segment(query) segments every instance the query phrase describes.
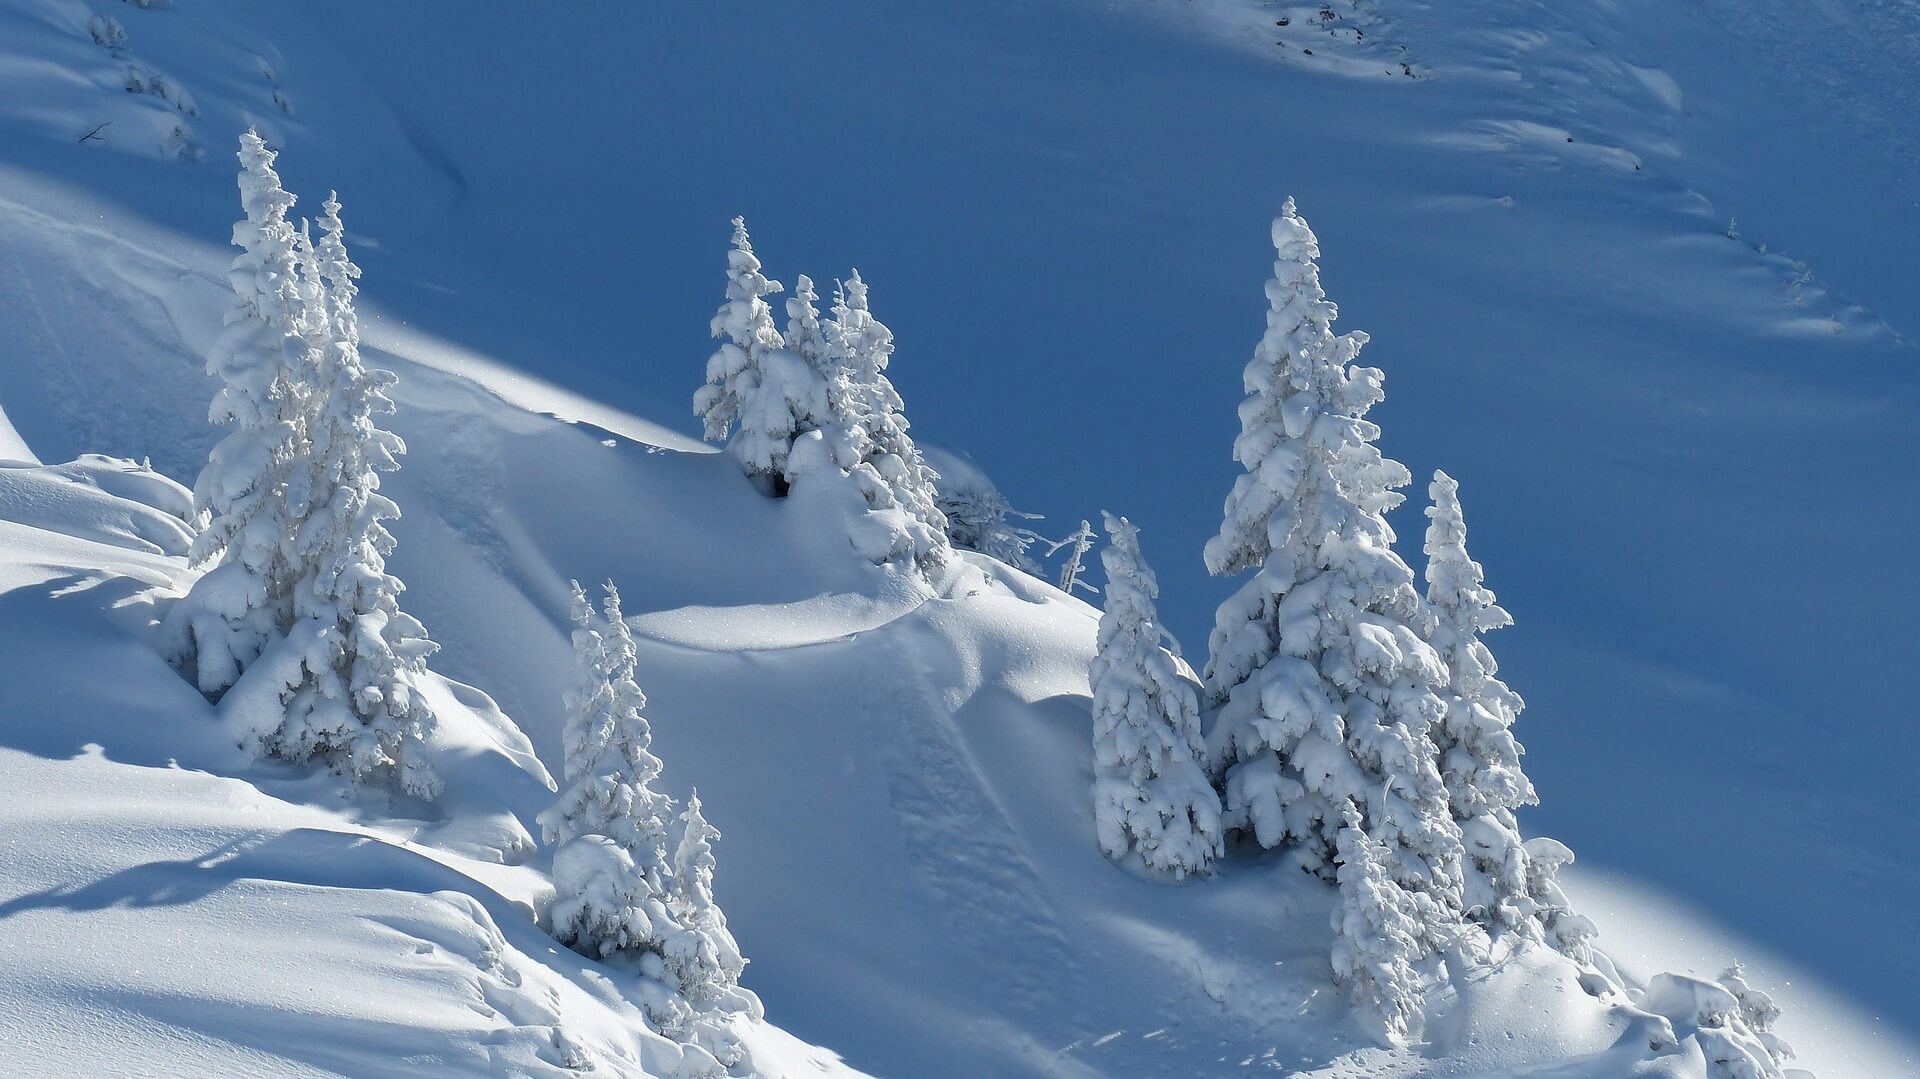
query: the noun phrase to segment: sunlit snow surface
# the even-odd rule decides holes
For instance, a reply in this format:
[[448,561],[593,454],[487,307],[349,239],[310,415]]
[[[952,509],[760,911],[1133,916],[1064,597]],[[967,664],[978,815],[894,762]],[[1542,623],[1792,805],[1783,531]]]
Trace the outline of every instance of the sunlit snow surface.
[[[1901,681],[1912,655],[1915,280],[1909,252],[1920,248],[1911,5],[1606,5],[1345,3],[1330,26],[1308,5],[1240,3],[594,10],[346,4],[295,10],[179,0],[171,7],[9,0],[0,25],[0,461],[119,454],[189,483],[211,441],[201,358],[224,309],[234,133],[253,122],[286,148],[282,171],[308,211],[337,186],[363,281],[370,358],[400,371],[402,600],[443,645],[445,744],[455,774],[444,819],[339,800],[332,780],[248,764],[208,706],[152,654],[139,626],[184,575],[161,495],[123,468],[0,471],[0,764],[9,794],[0,908],[0,1072],[194,1074],[536,1074],[588,1056],[609,1074],[671,1073],[673,1055],[593,967],[554,947],[527,918],[544,885],[522,833],[547,795],[526,749],[557,765],[566,579],[616,577],[645,635],[641,668],[669,790],[698,787],[722,839],[717,888],[772,1022],[831,1053],[758,1032],[767,1068],[804,1076],[817,1058],[895,1076],[1241,1074],[1698,1075],[1697,1059],[1611,1056],[1632,1032],[1547,962],[1443,995],[1428,1047],[1401,1057],[1370,1047],[1325,986],[1326,898],[1282,865],[1234,860],[1214,883],[1161,889],[1108,868],[1092,843],[1084,670],[1093,613],[1015,575],[978,567],[930,592],[853,560],[823,506],[766,501],[686,435],[731,214],[745,212],[772,276],[830,278],[857,262],[902,345],[894,370],[919,437],[965,450],[1056,535],[1106,506],[1141,523],[1169,620],[1195,656],[1224,585],[1197,569],[1227,486],[1239,370],[1259,332],[1266,221],[1292,193],[1322,238],[1324,282],[1387,376],[1383,449],[1461,478],[1476,555],[1521,625],[1488,641],[1531,706],[1518,727],[1545,804],[1522,823],[1565,840],[1596,870],[1575,885],[1624,967],[1713,973],[1735,956],[1789,1009],[1780,1031],[1823,1077],[1912,1075],[1920,1020],[1913,709]],[[124,46],[95,43],[92,13],[124,25]]]

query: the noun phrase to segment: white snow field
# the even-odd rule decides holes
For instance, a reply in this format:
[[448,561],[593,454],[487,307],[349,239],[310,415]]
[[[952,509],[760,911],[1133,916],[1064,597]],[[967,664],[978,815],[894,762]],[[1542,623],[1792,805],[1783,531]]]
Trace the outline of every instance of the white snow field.
[[[682,1075],[682,1050],[649,1030],[622,975],[559,946],[541,927],[552,854],[534,841],[561,759],[570,579],[617,581],[632,620],[664,790],[699,796],[718,829],[716,889],[767,1022],[736,1021],[764,1075],[1717,1078],[1696,986],[1735,959],[1786,1008],[1777,1030],[1821,1079],[1920,1075],[1920,731],[1911,697],[1920,274],[1920,5],[1894,0],[1426,4],[1401,0],[772,5],[245,4],[229,0],[0,0],[0,941],[0,1075]],[[1240,373],[1260,332],[1269,220],[1292,194],[1320,237],[1322,280],[1387,377],[1380,447],[1423,477],[1439,466],[1460,479],[1477,557],[1519,626],[1487,641],[1528,706],[1516,729],[1542,803],[1520,822],[1577,852],[1567,889],[1656,1017],[1584,988],[1576,966],[1541,948],[1439,987],[1413,1044],[1384,1048],[1328,979],[1330,890],[1281,858],[1231,851],[1210,879],[1154,884],[1109,865],[1095,840],[1087,671],[1099,612],[1035,579],[971,555],[931,583],[853,554],[842,499],[762,497],[692,423],[733,214],[744,214],[771,277],[829,282],[857,263],[901,349],[891,370],[919,438],[965,452],[1052,537],[1107,508],[1139,524],[1169,622],[1195,662],[1227,582],[1206,578],[1199,557],[1230,484]],[[307,216],[336,188],[361,280],[363,354],[398,374],[395,576],[435,641],[432,758],[448,789],[435,806],[359,790],[325,771],[252,761],[228,717],[162,661],[151,621],[191,583],[187,491],[214,441],[204,360],[229,304],[236,136],[257,125]],[[1417,568],[1422,482],[1392,519]]]

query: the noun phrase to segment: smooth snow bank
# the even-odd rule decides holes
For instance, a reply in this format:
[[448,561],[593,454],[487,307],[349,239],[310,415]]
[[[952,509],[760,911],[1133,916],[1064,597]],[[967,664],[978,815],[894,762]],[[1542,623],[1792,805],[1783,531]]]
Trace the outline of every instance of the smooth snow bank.
[[[130,462],[91,456],[67,465],[0,468],[0,765],[11,808],[0,823],[0,841],[11,853],[0,873],[0,950],[10,957],[0,993],[0,1070],[10,1074],[333,1075],[687,1076],[678,1046],[650,1032],[621,976],[558,946],[536,922],[551,893],[527,825],[551,800],[551,780],[523,733],[482,691],[436,676],[425,687],[438,719],[427,749],[448,790],[434,807],[349,791],[337,776],[255,763],[214,708],[159,659],[150,642],[152,613],[185,583],[186,490]],[[776,1031],[742,1023],[741,1036],[766,1052],[765,1075],[853,1074],[832,1055]]]

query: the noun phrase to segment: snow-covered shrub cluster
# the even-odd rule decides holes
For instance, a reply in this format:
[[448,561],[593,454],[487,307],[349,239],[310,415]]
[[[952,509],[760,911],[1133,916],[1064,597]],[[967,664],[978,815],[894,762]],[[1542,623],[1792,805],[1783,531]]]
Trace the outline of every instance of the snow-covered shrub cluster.
[[168,627],[176,662],[250,734],[260,752],[294,761],[320,759],[355,779],[392,778],[408,793],[432,798],[440,786],[421,750],[433,717],[417,686],[434,646],[421,624],[398,608],[402,583],[384,570],[395,541],[383,522],[399,517],[399,507],[379,492],[379,473],[395,470],[405,446],[376,420],[394,409],[385,392],[394,376],[361,363],[353,303],[359,269],[348,259],[337,199],[325,202],[317,245],[306,221],[296,227],[287,216],[295,201],[272,168],[276,154],[251,130],[240,139],[240,187],[246,215],[234,228],[233,241],[244,250],[228,275],[237,295],[207,365],[222,381],[209,419],[233,428],[216,446],[195,487],[197,506],[212,519],[193,546],[193,560],[214,563],[169,614]]
[[652,729],[642,713],[646,700],[635,678],[636,647],[614,584],[606,583],[602,615],[597,617],[578,581],[571,584],[577,685],[567,698],[564,779],[559,799],[540,819],[546,842],[557,845],[552,871],[556,896],[550,915],[556,938],[590,957],[625,962],[662,989],[647,995],[647,1012],[661,1030],[711,1054],[728,1069],[745,1060],[745,1050],[726,1027],[727,1016],[763,1014],[757,998],[737,983],[746,963],[712,895],[713,856],[710,843],[720,835],[705,819],[696,793],[681,816],[677,840],[670,838],[671,798],[652,788],[663,767],[650,750]]
[[1742,967],[1736,963],[1714,981],[1671,972],[1654,975],[1643,989],[1631,993],[1636,1011],[1658,1017],[1667,1024],[1662,1034],[1671,1045],[1688,1038],[1697,1042],[1706,1062],[1708,1079],[1811,1079],[1805,1071],[1785,1069],[1785,1063],[1794,1057],[1793,1049],[1771,1031],[1781,1012],[1770,996],[1747,984]]
[[810,475],[855,484],[883,538],[861,548],[874,562],[894,562],[928,570],[943,563],[948,552],[947,521],[936,503],[935,476],[911,439],[902,400],[885,373],[894,348],[892,332],[870,313],[868,287],[856,270],[836,285],[830,317],[822,318],[812,280],[802,275],[787,306],[789,320],[785,334],[775,325],[768,298],[784,287],[763,275],[742,218],[735,218],[726,299],[712,321],[712,333],[723,342],[707,363],[707,381],[694,395],[694,409],[711,441],[727,440],[728,450],[767,493],[778,496]]

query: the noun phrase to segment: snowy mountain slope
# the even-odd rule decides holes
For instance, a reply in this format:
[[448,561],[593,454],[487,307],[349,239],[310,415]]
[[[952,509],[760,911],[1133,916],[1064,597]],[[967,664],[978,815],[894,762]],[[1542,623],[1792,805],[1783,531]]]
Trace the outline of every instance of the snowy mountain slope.
[[[313,15],[187,6],[116,11],[142,64],[196,76],[197,133],[265,119],[286,143],[289,183],[310,200],[339,185],[375,301],[459,345],[411,332],[377,336],[400,353],[606,428],[616,440],[499,408],[486,391],[404,362],[401,427],[416,449],[393,489],[408,511],[394,565],[445,651],[436,666],[493,693],[553,762],[565,652],[554,624],[566,577],[617,576],[650,634],[648,674],[670,785],[699,783],[722,830],[721,891],[774,1017],[888,1074],[984,1067],[1178,1069],[1206,1039],[1330,1060],[1353,1043],[1276,1021],[1249,1036],[1245,1014],[1146,1039],[1198,996],[1122,990],[1143,952],[1178,970],[1200,955],[1199,992],[1256,986],[1272,1013],[1313,980],[1261,982],[1217,936],[1147,931],[1182,916],[1267,936],[1293,924],[1251,878],[1187,903],[1108,879],[1081,814],[1074,641],[1091,622],[991,601],[945,622],[817,549],[801,513],[747,499],[727,465],[659,432],[499,378],[514,365],[671,423],[697,376],[725,216],[746,209],[776,276],[856,255],[911,354],[896,369],[921,430],[972,451],[1020,503],[1066,518],[1108,503],[1142,521],[1190,648],[1219,588],[1176,568],[1217,514],[1238,367],[1254,334],[1264,219],[1291,190],[1322,229],[1332,293],[1389,374],[1388,452],[1465,478],[1479,553],[1524,628],[1493,644],[1533,706],[1521,732],[1546,803],[1532,821],[1606,867],[1633,866],[1911,1027],[1912,860],[1901,853],[1899,771],[1914,736],[1890,679],[1820,677],[1839,666],[1899,670],[1897,621],[1914,583],[1895,546],[1907,523],[1859,460],[1911,460],[1911,366],[1890,330],[1818,287],[1875,259],[1810,253],[1837,232],[1893,270],[1913,217],[1882,213],[1871,231],[1810,228],[1824,192],[1737,168],[1747,142],[1687,111],[1742,97],[1713,85],[1751,57],[1698,30],[1661,53],[1633,6],[1564,15],[1525,5],[1486,5],[1464,17],[1377,6],[1432,78],[1355,80],[1068,7],[915,13],[757,13],[723,29],[687,12],[569,21],[346,9],[345,33],[321,33]],[[6,325],[28,363],[0,371],[0,404],[44,460],[97,450],[140,456],[189,479],[209,442],[199,354],[218,319],[232,191],[221,153],[184,167],[148,142],[67,143],[62,124],[164,122],[173,102],[117,88],[118,60],[86,38],[80,5],[15,5],[7,77],[64,73],[9,96],[9,154]],[[1778,572],[1810,548],[1878,571],[1856,588]],[[806,832],[893,838],[895,861],[841,848],[822,866]],[[809,733],[863,715],[871,752],[810,745]],[[1900,325],[1910,292],[1862,279],[1844,287]],[[796,699],[816,701],[753,767],[738,759]],[[397,68],[368,60],[375,42],[432,41],[432,59]],[[1022,666],[994,667],[956,640],[1025,641]],[[925,665],[924,684],[845,701],[899,666]],[[976,679],[986,700],[1050,702],[1040,711],[952,705]],[[1035,973],[1066,965],[1085,1000],[1043,1007],[1062,983]],[[1811,261],[1819,279],[1747,245],[1765,239]],[[1803,734],[1827,714],[1862,718],[1818,743]],[[1861,184],[1848,203],[1881,208],[1897,184]],[[833,785],[784,775],[783,760],[839,777]],[[1867,1061],[1830,1074],[1898,1074],[1899,1064]],[[1109,909],[1122,930],[1070,924]],[[1156,405],[1175,420],[1112,423]],[[1492,399],[1499,422],[1458,420]],[[1140,396],[1102,385],[1117,365]],[[1004,937],[1032,962],[983,951]],[[932,1051],[973,1022],[962,1052]],[[810,937],[814,923],[875,931]],[[1002,894],[1043,897],[1001,914]],[[845,880],[872,888],[849,911]],[[1817,377],[1845,366],[1861,387]]]

